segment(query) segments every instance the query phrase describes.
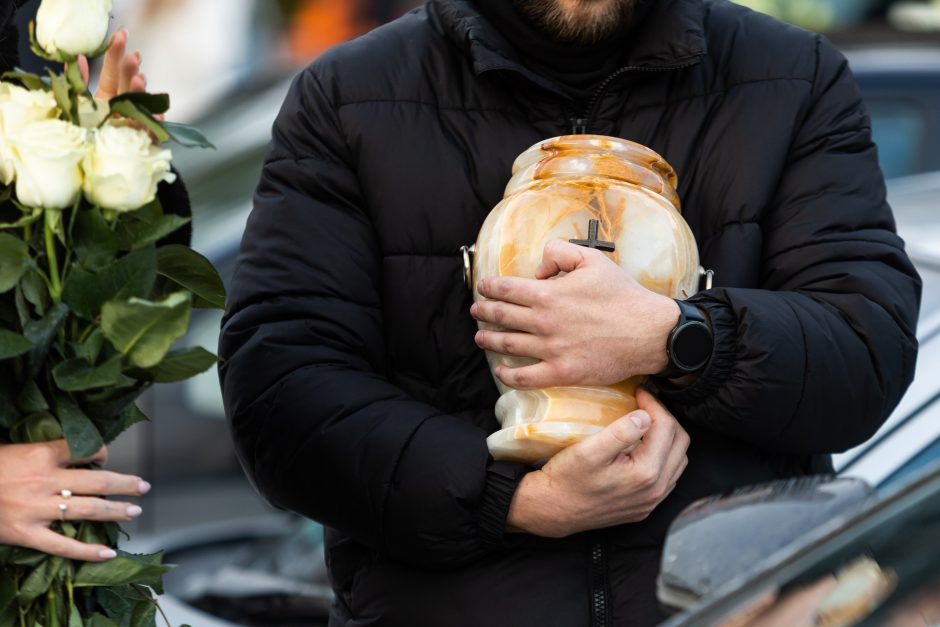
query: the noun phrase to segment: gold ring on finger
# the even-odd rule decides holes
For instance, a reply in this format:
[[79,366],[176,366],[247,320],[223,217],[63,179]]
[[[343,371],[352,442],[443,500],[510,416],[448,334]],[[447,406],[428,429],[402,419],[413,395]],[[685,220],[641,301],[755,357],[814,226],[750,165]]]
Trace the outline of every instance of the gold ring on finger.
[[71,490],[67,489],[64,489],[60,491],[60,495],[61,495],[63,499],[67,499],[71,498],[73,494]]
[[65,516],[69,506],[65,503],[58,503],[59,515],[60,519],[63,523],[65,520]]

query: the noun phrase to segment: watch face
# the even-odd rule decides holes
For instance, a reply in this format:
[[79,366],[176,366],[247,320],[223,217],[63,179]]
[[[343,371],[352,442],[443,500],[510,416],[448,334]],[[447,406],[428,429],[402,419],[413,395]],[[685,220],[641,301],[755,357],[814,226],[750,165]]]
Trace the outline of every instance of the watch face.
[[676,331],[672,341],[671,351],[675,365],[687,372],[692,372],[700,369],[706,364],[712,354],[713,346],[713,337],[712,332],[708,325],[700,322],[688,322]]

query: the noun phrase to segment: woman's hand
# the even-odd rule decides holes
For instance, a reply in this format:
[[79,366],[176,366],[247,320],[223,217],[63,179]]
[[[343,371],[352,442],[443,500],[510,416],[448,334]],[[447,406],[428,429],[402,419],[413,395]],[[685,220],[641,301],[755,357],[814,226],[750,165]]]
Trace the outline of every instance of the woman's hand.
[[97,496],[118,495],[139,496],[150,491],[150,485],[138,477],[99,470],[76,469],[69,466],[105,463],[108,454],[104,447],[90,459],[70,460],[68,446],[64,440],[45,443],[0,445],[0,543],[21,546],[76,560],[98,562],[115,557],[115,551],[104,545],[86,544],[52,531],[49,527],[55,520],[130,521],[142,513],[141,507],[130,503],[106,500]]
[[[145,91],[147,83],[145,75],[140,72],[142,58],[140,52],[126,53],[128,33],[123,29],[115,33],[110,47],[105,55],[100,77],[98,89],[95,95],[96,99],[109,100],[118,95],[128,92],[141,92]],[[89,84],[89,65],[86,57],[80,55],[78,62],[84,82]]]

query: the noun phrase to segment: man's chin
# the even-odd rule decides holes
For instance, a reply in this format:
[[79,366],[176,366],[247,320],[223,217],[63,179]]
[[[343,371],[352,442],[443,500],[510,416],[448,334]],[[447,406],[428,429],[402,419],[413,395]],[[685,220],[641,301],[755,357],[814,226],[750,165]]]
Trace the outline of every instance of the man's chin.
[[636,0],[511,0],[516,7],[540,30],[554,40],[564,43],[583,45],[589,45],[605,39],[628,25],[633,17]]

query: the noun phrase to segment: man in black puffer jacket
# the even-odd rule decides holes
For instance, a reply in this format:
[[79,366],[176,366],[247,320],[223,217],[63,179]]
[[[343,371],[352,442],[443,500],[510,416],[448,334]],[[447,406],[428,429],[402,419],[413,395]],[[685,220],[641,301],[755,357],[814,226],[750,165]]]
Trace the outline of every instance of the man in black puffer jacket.
[[[222,379],[227,412],[245,470],[269,501],[327,525],[327,558],[336,595],[331,625],[510,626],[648,625],[660,618],[653,594],[660,549],[668,523],[695,498],[752,483],[831,470],[828,455],[869,438],[897,402],[912,378],[920,282],[895,231],[863,105],[845,61],[824,39],[721,0],[600,1],[576,6],[632,8],[599,37],[551,29],[542,6],[575,7],[560,0],[434,0],[399,20],[325,54],[297,78],[279,116],[242,248],[221,337]],[[675,489],[645,520],[574,533],[508,533],[540,507],[567,505],[540,501],[527,487],[541,471],[489,458],[484,438],[498,428],[493,413],[497,390],[476,339],[470,295],[462,283],[459,246],[473,242],[487,213],[500,199],[515,156],[540,140],[576,131],[624,137],[656,149],[678,171],[683,212],[699,243],[703,264],[716,271],[717,286],[690,299],[709,319],[716,343],[709,363],[689,385],[662,384],[658,395],[691,437],[687,468]],[[661,424],[671,419],[654,404],[646,403]],[[681,431],[676,429],[671,452],[682,455]]]

